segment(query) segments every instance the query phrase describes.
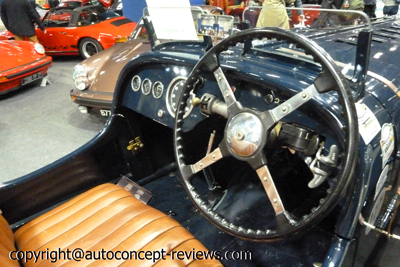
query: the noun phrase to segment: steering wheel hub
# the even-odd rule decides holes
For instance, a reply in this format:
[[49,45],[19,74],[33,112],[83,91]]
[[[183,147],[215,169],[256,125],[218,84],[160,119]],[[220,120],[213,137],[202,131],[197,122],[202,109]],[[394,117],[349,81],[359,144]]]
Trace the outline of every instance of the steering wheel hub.
[[235,155],[242,157],[248,157],[254,155],[258,150],[260,148],[263,141],[263,126],[261,121],[258,117],[251,113],[244,112],[238,114],[234,116],[228,124],[226,130],[227,142],[229,150]]

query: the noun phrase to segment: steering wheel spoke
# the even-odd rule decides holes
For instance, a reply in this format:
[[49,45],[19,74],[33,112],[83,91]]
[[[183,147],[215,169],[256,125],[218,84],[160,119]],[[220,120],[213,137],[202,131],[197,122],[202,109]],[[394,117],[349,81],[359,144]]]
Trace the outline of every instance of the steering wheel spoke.
[[270,201],[274,210],[277,215],[282,213],[286,210],[285,209],[281,199],[274,182],[272,177],[267,166],[268,165],[263,165],[263,166],[257,169],[256,171],[259,178]]
[[203,170],[221,159],[224,157],[219,147],[216,148],[216,149],[208,154],[196,163],[190,166],[192,167],[193,173],[196,173]]
[[231,87],[228,82],[220,66],[214,71],[214,75],[216,79],[222,94],[224,98],[224,100],[228,108],[229,109],[234,103],[239,104],[236,100],[236,99]]
[[266,116],[269,118],[273,117],[272,118],[273,122],[276,122],[280,120],[310,100],[310,99],[319,94],[314,84],[313,84],[309,86],[309,87],[302,91],[296,94],[286,101],[284,102],[280,105],[269,111],[264,112],[264,113],[268,113],[272,116]]

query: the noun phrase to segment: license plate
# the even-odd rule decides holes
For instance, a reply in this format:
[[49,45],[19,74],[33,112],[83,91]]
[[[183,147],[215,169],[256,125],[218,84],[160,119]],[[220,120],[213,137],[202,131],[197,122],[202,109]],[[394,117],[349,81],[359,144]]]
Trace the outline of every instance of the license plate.
[[101,116],[110,116],[111,114],[111,110],[105,110],[101,109],[100,112]]
[[22,85],[24,85],[30,83],[43,77],[43,76],[42,72],[37,72],[39,73],[36,73],[30,76],[23,78],[22,77],[21,84]]

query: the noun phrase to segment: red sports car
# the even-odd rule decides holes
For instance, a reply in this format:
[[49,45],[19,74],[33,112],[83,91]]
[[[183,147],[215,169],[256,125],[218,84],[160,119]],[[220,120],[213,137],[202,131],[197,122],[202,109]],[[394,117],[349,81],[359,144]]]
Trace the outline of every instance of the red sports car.
[[23,41],[0,41],[0,56],[1,60],[0,69],[0,94],[4,94],[33,82],[38,82],[44,78],[47,74],[48,69],[52,63],[52,58],[46,55],[43,46],[38,43]]
[[113,4],[114,0],[99,0],[99,2],[107,8],[108,8]]
[[[111,47],[116,43],[126,41],[137,24],[100,5],[94,6],[86,6],[73,9],[70,7],[59,7],[49,10],[42,19],[44,26],[46,29],[46,33],[42,32],[38,27],[36,30],[36,34],[40,43],[44,46],[47,54],[56,55],[80,55],[85,59],[100,51]],[[11,39],[12,35],[6,31],[0,34],[0,40]]]
[[[57,5],[60,7],[70,7],[75,8],[83,6],[94,5],[102,5],[102,2],[95,0],[63,0]],[[107,7],[109,6],[104,6]]]

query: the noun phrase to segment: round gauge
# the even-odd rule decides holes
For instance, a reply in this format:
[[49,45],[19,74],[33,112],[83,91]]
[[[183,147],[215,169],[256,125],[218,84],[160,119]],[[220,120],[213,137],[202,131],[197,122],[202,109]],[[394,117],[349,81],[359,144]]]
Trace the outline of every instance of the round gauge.
[[[166,100],[167,108],[169,112],[172,117],[175,117],[175,113],[178,106],[178,103],[181,92],[182,92],[187,78],[183,77],[177,77],[172,80],[168,87],[167,92]],[[192,103],[193,94],[191,92],[191,96],[188,98],[186,108],[185,106],[185,111],[184,118],[188,116],[193,108]]]
[[140,90],[141,82],[141,78],[137,75],[133,77],[131,81],[131,86],[132,90],[136,92]]
[[161,98],[162,94],[163,94],[164,86],[160,81],[156,81],[153,85],[152,89],[152,93],[154,97],[154,98],[158,99]]
[[145,96],[146,95],[150,94],[152,87],[152,81],[151,83],[150,79],[147,78],[143,80],[142,85],[142,92]]

